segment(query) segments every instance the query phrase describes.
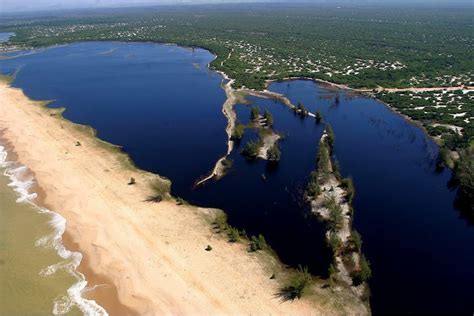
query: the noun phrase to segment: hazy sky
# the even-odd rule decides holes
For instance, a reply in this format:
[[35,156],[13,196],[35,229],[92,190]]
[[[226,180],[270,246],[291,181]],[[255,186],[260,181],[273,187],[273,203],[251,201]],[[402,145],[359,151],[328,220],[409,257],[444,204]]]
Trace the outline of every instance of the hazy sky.
[[[205,3],[212,3],[249,2],[270,1],[272,0],[0,0],[0,12],[44,10],[95,7],[133,6],[152,4],[182,4]],[[399,3],[414,3],[418,2],[438,4],[448,4],[453,2],[467,4],[472,4],[474,0],[361,0],[357,1],[353,0],[340,0],[337,2],[347,2],[353,4],[359,2],[384,3],[386,2]],[[333,1],[325,0],[312,0],[315,2],[321,2],[330,3]],[[302,0],[308,2],[313,2],[310,0]],[[275,0],[280,2],[283,0]]]

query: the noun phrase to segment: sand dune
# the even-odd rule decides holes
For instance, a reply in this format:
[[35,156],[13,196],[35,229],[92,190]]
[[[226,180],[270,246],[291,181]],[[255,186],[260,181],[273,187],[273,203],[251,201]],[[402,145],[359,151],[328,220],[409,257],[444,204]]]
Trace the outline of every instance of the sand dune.
[[[284,268],[274,257],[261,252],[249,254],[245,244],[229,244],[222,235],[213,233],[210,224],[218,211],[176,204],[172,199],[158,203],[143,202],[152,193],[150,183],[157,180],[158,176],[135,169],[128,161],[127,157],[116,149],[92,136],[90,129],[70,123],[62,118],[58,110],[49,109],[28,99],[22,91],[0,83],[0,118],[1,142],[8,144],[9,149],[15,153],[18,161],[33,171],[43,194],[38,202],[66,217],[67,225],[65,240],[66,246],[80,250],[85,256],[81,268],[92,286],[99,285],[85,295],[95,299],[112,314],[122,315],[129,314],[155,315],[178,314],[246,314],[259,315],[366,314],[367,310],[356,298],[343,291],[337,293],[315,286],[306,298],[292,302],[281,302],[275,295],[281,285],[268,277],[275,271],[283,275]],[[132,176],[136,179],[136,185],[126,185]],[[212,245],[213,251],[205,251],[206,245]]]

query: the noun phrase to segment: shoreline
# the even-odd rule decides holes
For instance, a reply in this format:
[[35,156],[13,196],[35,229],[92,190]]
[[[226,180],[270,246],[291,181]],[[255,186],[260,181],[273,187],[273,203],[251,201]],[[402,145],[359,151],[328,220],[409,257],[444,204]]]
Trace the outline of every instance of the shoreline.
[[[9,142],[2,137],[2,131],[0,131],[0,152],[6,155],[5,160],[0,162],[3,166],[4,175],[10,179],[9,185],[21,201],[16,203],[25,203],[29,205],[38,212],[47,214],[50,218],[48,223],[54,234],[40,237],[36,242],[36,246],[42,246],[44,242],[51,242],[59,259],[71,261],[67,264],[73,264],[73,269],[65,269],[77,281],[69,287],[66,294],[73,304],[66,307],[58,307],[56,301],[51,302],[53,311],[62,313],[64,309],[69,310],[74,305],[89,316],[90,312],[94,315],[107,315],[103,307],[97,301],[92,298],[83,297],[81,294],[85,286],[83,283],[86,279],[86,274],[78,268],[83,262],[83,254],[76,249],[69,248],[65,240],[65,219],[59,213],[52,211],[44,202],[47,193],[36,183],[35,173],[25,166],[17,162],[18,156]],[[43,269],[40,274],[47,273],[45,275],[54,274],[54,264]],[[24,169],[18,175],[10,172],[19,168]],[[120,311],[125,311],[128,309],[121,309],[121,305],[117,304]],[[27,184],[29,180],[22,180],[23,178],[31,179],[31,184]],[[11,163],[14,167],[8,167]],[[52,272],[48,271],[53,268]]]
[[[84,254],[83,266],[78,269],[85,273],[88,281],[93,282],[95,272],[97,284],[109,281],[100,277],[106,275],[117,290],[117,301],[127,308],[140,314],[173,313],[189,314],[214,312],[221,314],[252,313],[291,314],[338,313],[335,301],[344,300],[342,315],[354,310],[364,315],[368,311],[349,293],[332,294],[325,299],[333,302],[320,307],[317,300],[308,298],[285,304],[275,300],[273,295],[277,292],[280,284],[268,278],[269,269],[276,269],[283,274],[286,268],[274,258],[265,253],[249,254],[243,245],[229,243],[213,233],[210,223],[220,211],[189,206],[179,206],[170,198],[158,204],[143,203],[144,199],[151,194],[150,183],[157,180],[166,181],[155,175],[133,168],[127,155],[95,137],[92,128],[75,124],[61,117],[61,110],[48,108],[42,103],[28,99],[20,89],[12,88],[1,82],[0,87],[0,125],[17,155],[17,160],[35,173],[38,186],[45,192],[42,203],[59,212],[67,221],[65,240],[68,247],[77,248]],[[107,299],[96,297],[96,290],[86,292],[87,297],[93,297],[103,306],[107,306]],[[329,290],[320,289],[315,285],[318,295],[328,295]],[[132,175],[138,180],[134,186],[126,185]],[[203,249],[210,243],[215,250],[209,253]],[[252,295],[242,295],[250,290]],[[191,257],[193,265],[187,265]],[[88,163],[92,158],[96,164]],[[74,144],[80,140],[80,147]],[[180,233],[186,229],[186,236]]]

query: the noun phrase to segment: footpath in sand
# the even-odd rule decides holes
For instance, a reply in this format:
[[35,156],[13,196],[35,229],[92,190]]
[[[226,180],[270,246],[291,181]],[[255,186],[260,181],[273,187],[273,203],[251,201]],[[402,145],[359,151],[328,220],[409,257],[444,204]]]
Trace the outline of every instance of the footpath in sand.
[[[34,173],[41,195],[37,203],[61,214],[67,221],[64,243],[70,249],[79,251],[85,256],[80,268],[93,288],[84,295],[95,300],[113,315],[139,314],[144,315],[186,314],[193,315],[205,314],[300,315],[368,314],[366,307],[350,294],[316,286],[301,300],[283,302],[275,295],[281,286],[278,275],[286,269],[271,256],[263,252],[248,253],[245,243],[228,243],[225,237],[212,231],[211,224],[219,211],[177,204],[172,198],[155,204],[144,201],[153,193],[150,183],[160,181],[158,176],[138,170],[131,165],[124,153],[92,136],[91,129],[74,124],[62,118],[58,109],[49,109],[27,98],[22,91],[0,83],[0,143],[5,144],[18,162],[26,166]],[[276,271],[278,279],[272,280],[269,276]],[[127,184],[133,176],[137,182],[133,185]],[[207,245],[212,245],[212,251],[205,251]]]

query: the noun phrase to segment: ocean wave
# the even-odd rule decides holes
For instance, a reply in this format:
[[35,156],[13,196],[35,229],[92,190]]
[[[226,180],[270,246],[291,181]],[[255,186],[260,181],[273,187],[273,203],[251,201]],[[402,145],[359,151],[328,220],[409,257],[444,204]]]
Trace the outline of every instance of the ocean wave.
[[0,145],[0,166],[4,171],[4,175],[10,179],[8,186],[12,188],[18,195],[17,202],[29,204],[40,213],[49,214],[50,218],[49,224],[55,229],[53,233],[38,239],[35,244],[35,246],[55,249],[58,255],[64,260],[43,269],[38,273],[43,276],[48,276],[53,274],[60,269],[68,271],[78,281],[67,290],[67,294],[56,298],[53,304],[53,309],[52,313],[55,315],[62,315],[68,313],[73,306],[77,306],[86,316],[104,316],[108,315],[104,308],[99,305],[94,301],[83,298],[81,294],[88,290],[87,285],[84,275],[80,273],[76,270],[82,259],[82,254],[78,252],[73,252],[66,249],[62,243],[62,236],[65,232],[66,224],[65,218],[58,214],[35,204],[34,201],[38,194],[29,191],[35,182],[34,178],[28,175],[28,169],[24,166],[18,164],[7,160],[8,153],[4,147]]

